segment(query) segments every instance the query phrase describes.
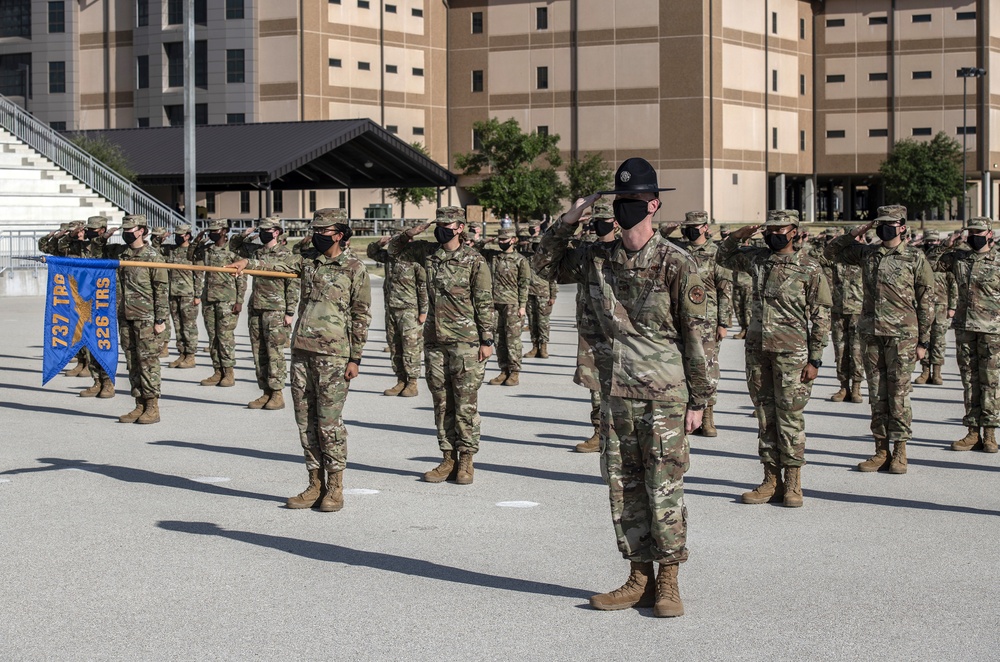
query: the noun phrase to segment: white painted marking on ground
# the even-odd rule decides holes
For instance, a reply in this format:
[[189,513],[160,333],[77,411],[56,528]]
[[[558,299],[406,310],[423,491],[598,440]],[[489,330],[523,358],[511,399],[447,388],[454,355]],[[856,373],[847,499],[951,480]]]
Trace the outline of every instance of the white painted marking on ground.
[[61,468],[61,470],[65,471],[84,472],[88,472],[85,469],[77,467],[63,467],[65,468]]
[[8,483],[12,481],[10,479],[0,478],[0,483]]
[[499,507],[514,508],[522,508],[522,509],[535,507],[541,504],[535,502],[529,501],[504,501],[494,504]]
[[231,480],[230,478],[226,477],[222,477],[203,476],[191,479],[196,482],[205,483],[218,483],[227,482]]
[[380,493],[379,490],[363,488],[352,488],[348,489],[344,489],[343,492],[346,495],[372,495]]

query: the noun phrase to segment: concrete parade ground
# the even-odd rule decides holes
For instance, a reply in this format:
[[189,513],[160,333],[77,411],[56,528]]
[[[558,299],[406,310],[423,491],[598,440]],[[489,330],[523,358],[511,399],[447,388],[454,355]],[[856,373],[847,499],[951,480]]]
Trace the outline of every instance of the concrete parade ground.
[[722,345],[717,438],[691,437],[691,468],[686,476],[690,559],[679,571],[686,616],[657,620],[650,609],[600,612],[589,609],[588,596],[620,586],[629,571],[616,547],[597,454],[576,454],[571,448],[590,435],[588,392],[571,382],[576,350],[573,287],[563,287],[554,311],[550,360],[525,359],[520,387],[481,387],[482,440],[473,486],[422,483],[418,478],[440,460],[433,432],[431,398],[422,379],[418,398],[387,398],[381,391],[394,384],[384,343],[381,280],[373,279],[373,323],[362,367],[345,406],[349,451],[344,510],[329,514],[283,508],[284,499],[306,487],[306,473],[290,403],[283,411],[249,411],[244,405],[258,396],[244,319],[240,317],[235,388],[202,387],[197,382],[212,373],[208,354],[199,351],[197,370],[164,369],[160,425],[119,425],[117,416],[133,408],[122,358],[116,399],[76,398],[90,380],[60,376],[41,386],[43,298],[0,298],[0,581],[0,660],[180,659],[358,660],[996,660],[1000,649],[1000,585],[997,548],[1000,537],[1000,455],[947,450],[961,436],[962,394],[951,335],[944,387],[915,386],[908,475],[860,474],[853,467],[872,453],[868,405],[828,402],[837,385],[829,346],[807,410],[807,467],[803,468],[804,508],[742,505],[738,497],[762,478],[743,370],[743,341],[726,340]]

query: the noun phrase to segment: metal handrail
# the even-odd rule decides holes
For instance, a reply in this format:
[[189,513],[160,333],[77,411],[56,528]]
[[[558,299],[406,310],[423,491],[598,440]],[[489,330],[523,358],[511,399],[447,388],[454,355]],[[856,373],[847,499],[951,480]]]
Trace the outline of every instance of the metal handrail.
[[170,227],[185,220],[182,216],[129,181],[28,113],[4,96],[0,95],[0,126],[7,131],[128,214],[143,214],[151,227]]

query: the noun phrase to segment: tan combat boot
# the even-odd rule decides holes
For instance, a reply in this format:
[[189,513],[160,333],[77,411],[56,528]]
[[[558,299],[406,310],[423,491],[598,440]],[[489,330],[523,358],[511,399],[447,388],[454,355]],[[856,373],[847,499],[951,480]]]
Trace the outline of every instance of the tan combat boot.
[[701,436],[708,437],[718,437],[717,429],[714,422],[714,415],[713,406],[707,406],[704,411],[701,429]]
[[848,394],[848,384],[844,382],[841,382],[841,388],[830,397],[830,401],[835,402],[843,402],[847,398]]
[[179,368],[185,359],[185,355],[180,354],[176,359],[168,364],[167,368]]
[[169,342],[164,342],[161,346],[159,356],[159,358],[165,358],[169,356]]
[[995,436],[995,432],[996,428],[990,427],[985,427],[983,430],[984,434],[982,450],[987,453],[998,453],[998,445]]
[[503,384],[505,386],[519,386],[519,372],[510,372]]
[[93,397],[97,396],[101,389],[101,383],[99,379],[95,378],[94,384],[80,392],[78,397]]
[[875,443],[876,453],[868,459],[858,464],[858,470],[861,472],[869,472],[884,471],[888,469],[891,461],[888,440],[876,438]]
[[803,498],[801,486],[801,467],[785,467],[785,491],[783,505],[786,507],[801,507],[803,504]]
[[201,380],[200,384],[204,386],[215,386],[221,381],[222,377],[222,370],[219,368],[215,368],[213,374],[209,377],[205,379]]
[[285,404],[282,390],[273,390],[268,401],[263,407],[264,410],[281,410],[285,408]]
[[678,617],[684,615],[684,610],[679,591],[678,578],[679,564],[660,564],[656,582],[656,599],[653,611],[653,615],[660,618],[669,617]]
[[741,329],[734,337],[734,339],[745,339],[747,333],[746,329]]
[[248,403],[247,408],[255,410],[264,408],[271,396],[270,390],[265,388],[262,395],[256,399]]
[[599,429],[595,428],[594,434],[585,441],[576,445],[575,450],[576,452],[585,453],[599,452],[600,448],[600,440]]
[[196,362],[194,354],[183,355],[183,359],[177,368],[184,369],[196,368]]
[[455,480],[456,484],[463,485],[468,485],[473,483],[474,472],[473,463],[473,454],[469,452],[460,452],[458,455],[458,466]]
[[232,367],[224,367],[222,370],[222,377],[216,386],[223,387],[231,387],[235,385],[234,368]]
[[114,384],[109,377],[103,379],[100,390],[96,397],[103,399],[115,398],[115,389]]
[[436,467],[428,472],[424,473],[423,477],[424,481],[431,483],[438,483],[443,482],[448,479],[455,467],[455,450],[442,451],[444,460]]
[[499,374],[488,382],[489,385],[502,385],[507,378],[507,374],[505,371],[501,371]]
[[143,413],[138,418],[135,422],[138,424],[153,424],[161,422],[158,407],[158,398],[150,398],[145,401],[145,405]]
[[861,392],[861,383],[858,381],[854,381],[852,385],[850,396],[850,401],[853,403],[863,403],[863,398]]
[[538,358],[543,359],[549,359],[549,354],[547,348],[547,343],[541,343],[538,349]]
[[76,364],[65,372],[66,376],[74,377],[78,376],[85,370],[86,366],[86,362],[78,358]]
[[982,446],[980,435],[980,431],[978,427],[969,427],[967,433],[963,438],[956,441],[951,444],[951,450],[956,451],[980,450]]
[[895,441],[889,471],[892,474],[906,474],[907,472],[906,441]]
[[770,464],[764,464],[764,478],[761,484],[751,491],[742,494],[741,499],[744,504],[760,504],[779,501],[784,499],[785,487],[781,477],[781,470],[779,466]]
[[918,377],[912,382],[915,384],[922,385],[927,383],[930,378],[930,368],[929,364],[924,364],[926,365],[922,365],[922,371]]
[[309,481],[309,485],[303,492],[286,500],[286,507],[290,509],[303,509],[313,507],[322,497],[324,488],[323,481],[323,469],[308,469]]
[[527,352],[523,356],[523,358],[536,358],[538,355],[538,350],[537,346],[533,345],[531,350]]
[[336,512],[341,510],[344,506],[343,491],[343,471],[328,473],[327,482],[327,491],[318,505],[317,510],[321,512]]
[[941,372],[942,366],[940,365],[933,365],[932,368],[932,372],[929,383],[938,386],[943,385],[943,380]]
[[392,387],[383,391],[383,395],[388,396],[397,396],[405,389],[406,383],[402,380],[398,380],[396,384]]
[[406,382],[405,388],[399,393],[399,397],[416,397],[418,394],[418,388],[416,380],[411,380]]
[[653,563],[631,562],[631,568],[629,576],[624,585],[607,593],[594,595],[590,599],[590,604],[593,609],[610,611],[638,607],[648,607],[653,606],[656,600],[656,583]]
[[142,414],[144,409],[145,401],[143,398],[136,397],[135,400],[135,408],[131,411],[119,417],[119,422],[124,423],[134,423]]

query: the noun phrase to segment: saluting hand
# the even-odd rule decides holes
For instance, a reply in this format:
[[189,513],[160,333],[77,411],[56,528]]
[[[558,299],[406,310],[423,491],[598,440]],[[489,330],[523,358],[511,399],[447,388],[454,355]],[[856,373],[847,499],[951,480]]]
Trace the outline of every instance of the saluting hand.
[[420,234],[427,230],[431,224],[430,222],[426,222],[415,226],[405,231],[407,235],[411,238],[415,237]]
[[751,237],[763,226],[760,224],[755,224],[742,227],[732,232],[729,236],[741,241]]
[[867,233],[874,225],[874,221],[870,221],[870,222],[860,225],[851,230],[851,234],[855,237],[861,236]]

